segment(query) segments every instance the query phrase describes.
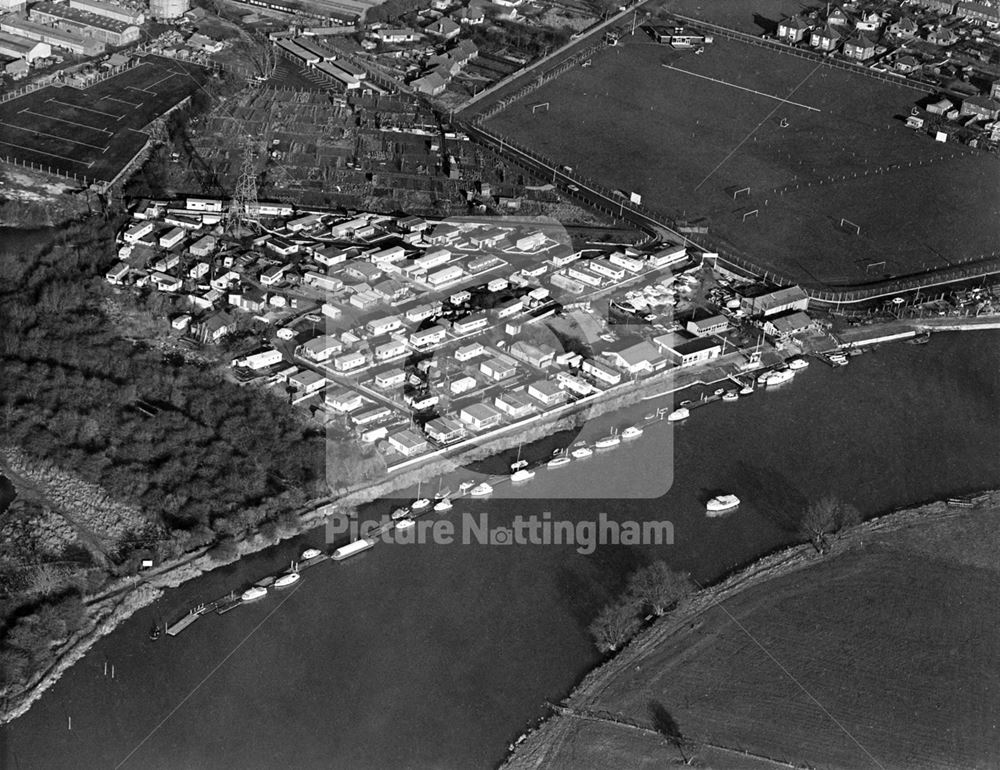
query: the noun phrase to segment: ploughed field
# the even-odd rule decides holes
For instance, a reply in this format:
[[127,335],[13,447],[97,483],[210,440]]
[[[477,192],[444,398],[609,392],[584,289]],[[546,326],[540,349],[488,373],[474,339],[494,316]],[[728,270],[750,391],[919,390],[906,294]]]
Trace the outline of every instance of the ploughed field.
[[989,255],[996,249],[996,219],[1000,211],[1000,178],[996,157],[957,145],[940,143],[904,127],[903,120],[925,93],[753,45],[719,38],[700,55],[657,45],[641,31],[592,57],[590,66],[573,68],[490,119],[488,128],[610,187],[641,194],[643,203],[671,218],[707,218],[710,229],[705,245],[737,254],[811,285],[849,285],[951,265]]
[[63,174],[89,180],[111,181],[142,147],[148,138],[141,129],[195,91],[204,79],[204,69],[162,57],[148,56],[135,67],[84,89],[65,86],[48,86],[0,105],[0,157],[21,165],[28,163]]
[[[598,672],[570,704],[652,729],[656,712],[669,714],[703,767],[754,767],[754,760],[721,747],[802,766],[821,768],[870,767],[900,768],[995,767],[1000,763],[1000,728],[994,719],[1000,700],[1000,640],[995,633],[994,609],[1000,579],[995,554],[1000,538],[996,507],[887,533],[865,534],[852,548],[796,572],[761,582],[714,606],[603,678]],[[605,721],[556,717],[516,753],[510,767],[583,768],[610,767],[624,761],[629,767],[662,767],[680,755],[651,729],[643,731]]]

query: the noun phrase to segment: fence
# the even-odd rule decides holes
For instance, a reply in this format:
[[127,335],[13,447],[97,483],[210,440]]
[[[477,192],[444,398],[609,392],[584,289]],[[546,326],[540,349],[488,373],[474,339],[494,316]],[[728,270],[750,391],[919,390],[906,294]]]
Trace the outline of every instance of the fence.
[[698,19],[676,14],[672,15],[693,27],[700,28],[731,39],[788,54],[823,64],[829,67],[867,76],[874,79],[927,93],[936,93],[938,89],[926,84],[919,83],[900,76],[887,75],[873,70],[861,63],[854,63],[832,58],[816,52],[802,49],[777,40],[759,37]]

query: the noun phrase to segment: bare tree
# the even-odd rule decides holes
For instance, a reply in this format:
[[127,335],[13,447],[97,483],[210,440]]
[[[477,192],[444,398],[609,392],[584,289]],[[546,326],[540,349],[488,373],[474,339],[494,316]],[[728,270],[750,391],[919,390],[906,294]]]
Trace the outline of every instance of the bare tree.
[[657,616],[662,615],[684,598],[693,592],[695,586],[688,573],[673,570],[663,561],[657,561],[634,572],[630,577],[628,583],[629,594],[636,602],[644,607],[650,607]]
[[845,503],[830,495],[826,495],[808,505],[799,524],[800,533],[812,543],[818,552],[822,553],[826,551],[828,547],[827,536],[843,529],[860,523],[862,516],[859,510],[853,505]]
[[677,723],[664,705],[655,700],[650,702],[649,709],[654,729],[661,734],[668,743],[678,750],[685,764],[689,764],[693,758],[685,749],[690,749],[691,743],[682,733]]
[[633,606],[619,603],[605,606],[589,627],[589,631],[593,637],[598,648],[602,652],[613,652],[619,649],[634,635],[641,625]]

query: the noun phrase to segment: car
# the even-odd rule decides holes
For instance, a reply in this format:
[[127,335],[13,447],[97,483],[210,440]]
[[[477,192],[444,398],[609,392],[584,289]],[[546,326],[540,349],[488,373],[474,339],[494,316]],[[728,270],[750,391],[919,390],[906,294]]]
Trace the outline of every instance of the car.
[[567,186],[570,191],[575,192],[579,192],[579,188],[576,184],[570,184]]

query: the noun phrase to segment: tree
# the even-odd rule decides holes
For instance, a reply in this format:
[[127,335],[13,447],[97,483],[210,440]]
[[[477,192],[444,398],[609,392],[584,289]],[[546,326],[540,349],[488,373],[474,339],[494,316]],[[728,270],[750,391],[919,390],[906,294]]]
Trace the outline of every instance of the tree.
[[639,606],[650,607],[657,616],[661,616],[681,600],[692,593],[695,587],[688,573],[673,570],[663,561],[658,561],[639,569],[630,576],[628,583],[628,592]]
[[808,505],[799,524],[799,530],[802,536],[809,540],[819,553],[824,553],[828,548],[827,535],[857,524],[863,519],[859,510],[853,505],[845,503],[830,495],[826,495]]
[[641,624],[631,604],[614,603],[605,606],[590,625],[588,630],[594,638],[596,645],[601,652],[613,652],[619,649],[635,634]]
[[676,722],[668,710],[658,701],[651,701],[649,708],[654,729],[661,734],[668,743],[679,751],[685,764],[690,764],[692,758],[686,754],[685,749],[690,746],[690,742],[685,738]]

